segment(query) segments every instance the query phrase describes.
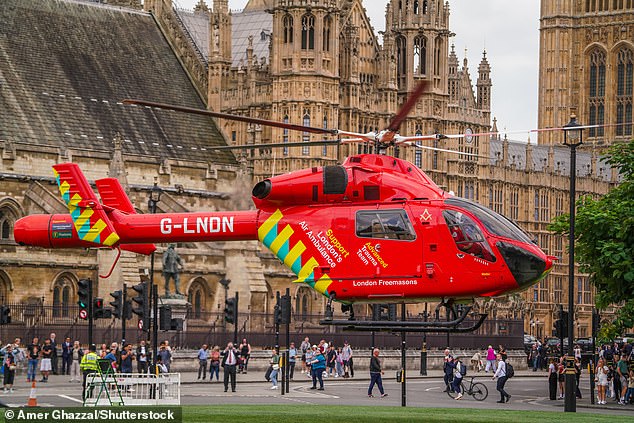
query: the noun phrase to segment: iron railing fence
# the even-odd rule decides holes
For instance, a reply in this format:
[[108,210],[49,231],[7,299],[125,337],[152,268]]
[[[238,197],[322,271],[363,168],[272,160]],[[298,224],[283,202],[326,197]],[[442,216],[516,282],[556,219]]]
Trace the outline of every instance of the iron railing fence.
[[[79,308],[76,304],[63,306],[35,304],[16,304],[6,304],[11,310],[12,323],[0,327],[0,341],[6,343],[19,336],[27,344],[34,336],[45,340],[53,331],[57,336],[57,341],[61,343],[67,337],[86,344],[88,340],[88,321],[79,318]],[[510,349],[523,349],[523,320],[486,320],[476,332],[461,334],[424,334],[408,333],[407,346],[420,348],[425,340],[428,348],[443,348],[447,347],[472,349],[501,344]],[[298,345],[307,335],[314,344],[323,339],[341,346],[345,340],[357,348],[369,348],[374,345],[386,348],[400,348],[401,342],[400,334],[387,332],[362,332],[345,330],[340,327],[323,326],[318,323],[324,316],[320,314],[309,314],[299,315],[294,313],[290,326],[291,339]],[[173,331],[159,332],[160,340],[169,340],[171,345],[180,348],[198,348],[204,343],[212,345],[224,345],[234,337],[234,326],[224,322],[224,312],[196,312],[188,310],[185,321],[185,329],[179,332]],[[247,338],[252,346],[262,348],[274,347],[276,340],[273,313],[239,313],[238,330],[238,339]],[[96,319],[93,328],[93,342],[98,344],[121,340],[121,319]],[[141,339],[147,339],[147,332],[138,329],[138,318],[134,316],[126,324],[126,337],[129,342],[136,343]],[[279,336],[280,344],[285,345],[286,326],[281,324]],[[144,322],[147,329],[149,322]]]

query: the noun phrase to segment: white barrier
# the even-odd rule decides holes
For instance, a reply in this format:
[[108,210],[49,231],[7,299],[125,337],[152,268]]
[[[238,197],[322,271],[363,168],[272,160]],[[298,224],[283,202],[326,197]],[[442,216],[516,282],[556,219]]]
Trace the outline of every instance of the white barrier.
[[132,373],[128,374],[121,373],[105,375],[96,373],[87,375],[86,388],[85,406],[136,405],[180,405],[180,373],[165,373],[157,375]]

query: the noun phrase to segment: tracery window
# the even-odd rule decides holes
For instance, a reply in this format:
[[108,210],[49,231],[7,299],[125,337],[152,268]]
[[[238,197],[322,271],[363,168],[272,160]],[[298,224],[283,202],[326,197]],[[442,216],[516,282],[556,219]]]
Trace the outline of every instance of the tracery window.
[[74,290],[74,282],[67,276],[61,276],[55,283],[53,289],[53,317],[68,317],[70,303]]
[[332,19],[329,15],[324,19],[323,26],[323,32],[322,36],[323,40],[323,51],[330,52],[331,36]]
[[426,61],[427,43],[427,39],[423,36],[414,38],[414,75],[426,75]]
[[13,239],[13,227],[16,217],[14,213],[7,207],[2,207],[0,210],[0,240],[9,240]]
[[633,74],[633,53],[631,49],[624,48],[619,51],[617,58],[617,80],[616,113],[617,117],[616,136],[628,136],[632,135]]
[[[604,125],[605,95],[606,56],[604,52],[596,48],[590,55],[589,84],[589,125]],[[589,128],[589,136],[592,137],[598,136],[599,137],[604,135],[604,127],[597,127],[595,128]]]
[[293,22],[293,17],[290,15],[285,15],[283,18],[283,43],[286,44],[292,44],[293,42],[293,29],[294,31]]
[[[303,125],[306,126],[310,126],[311,123],[310,116],[307,110],[305,113],[303,117]],[[303,132],[302,139],[303,142],[309,142],[310,140],[310,134],[307,132]],[[310,151],[310,147],[308,146],[302,146],[302,154],[305,155],[309,155]]]
[[311,14],[307,14],[302,17],[302,50],[314,50],[315,30],[315,17]]
[[[288,143],[289,141],[289,132],[288,128],[283,128],[283,143]],[[288,156],[289,152],[289,147],[284,146],[283,149],[283,154],[284,156]],[[283,123],[287,124],[289,123],[289,119],[288,115],[285,115],[283,119]]]

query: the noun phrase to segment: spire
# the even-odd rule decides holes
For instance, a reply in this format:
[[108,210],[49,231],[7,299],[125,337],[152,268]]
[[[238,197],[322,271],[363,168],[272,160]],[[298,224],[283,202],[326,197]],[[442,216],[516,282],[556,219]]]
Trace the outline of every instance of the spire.
[[533,148],[530,139],[530,134],[528,137],[526,148],[526,158],[525,169],[527,172],[532,171],[534,167],[533,164]]
[[491,100],[491,89],[492,83],[490,77],[490,66],[486,57],[486,50],[484,50],[482,59],[478,67],[478,77],[476,85],[477,91],[477,103],[479,108],[485,110],[490,110]]
[[114,178],[118,179],[121,184],[126,191],[128,188],[127,173],[125,169],[125,163],[123,158],[122,149],[122,139],[121,134],[117,132],[113,140],[114,147],[112,157],[110,161],[108,176]]

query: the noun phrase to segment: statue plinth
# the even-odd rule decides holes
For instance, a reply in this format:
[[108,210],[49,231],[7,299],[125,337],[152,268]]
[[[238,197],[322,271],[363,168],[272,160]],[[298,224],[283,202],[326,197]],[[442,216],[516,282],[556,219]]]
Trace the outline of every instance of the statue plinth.
[[171,315],[172,319],[183,319],[183,331],[187,330],[187,322],[186,318],[187,312],[191,305],[183,295],[172,294],[167,296],[163,296],[159,298],[159,306],[169,306],[171,310]]

